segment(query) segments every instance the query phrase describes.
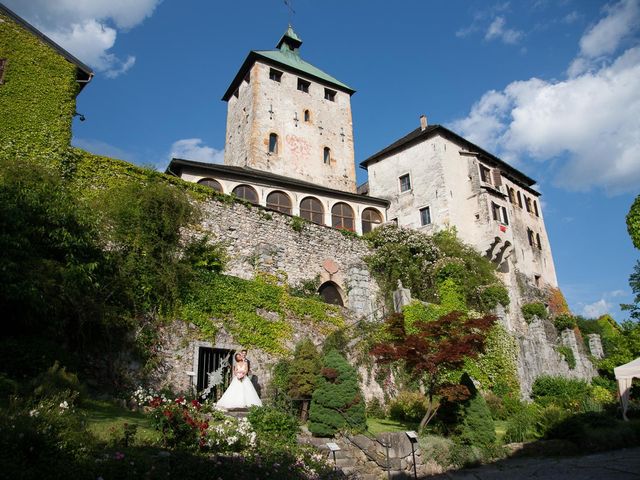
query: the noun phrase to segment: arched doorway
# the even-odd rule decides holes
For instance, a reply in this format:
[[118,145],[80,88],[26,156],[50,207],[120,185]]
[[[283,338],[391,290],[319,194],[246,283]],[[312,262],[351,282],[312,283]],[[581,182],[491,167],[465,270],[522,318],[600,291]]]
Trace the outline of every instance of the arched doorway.
[[342,306],[345,306],[338,286],[333,282],[328,281],[324,283],[319,287],[318,292],[321,297],[325,303]]

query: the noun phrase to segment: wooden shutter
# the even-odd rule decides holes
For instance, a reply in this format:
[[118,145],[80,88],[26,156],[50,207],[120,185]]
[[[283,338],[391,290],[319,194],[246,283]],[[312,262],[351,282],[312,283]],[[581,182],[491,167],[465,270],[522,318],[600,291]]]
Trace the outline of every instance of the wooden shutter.
[[496,186],[498,187],[502,185],[501,174],[500,170],[498,169],[494,169],[492,170],[493,182],[494,186]]

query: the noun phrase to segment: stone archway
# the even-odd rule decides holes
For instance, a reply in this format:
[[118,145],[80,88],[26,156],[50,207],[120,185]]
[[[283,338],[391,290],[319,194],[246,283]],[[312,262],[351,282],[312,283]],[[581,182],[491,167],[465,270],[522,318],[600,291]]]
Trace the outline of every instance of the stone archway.
[[329,304],[344,306],[344,301],[342,293],[340,287],[335,283],[331,281],[327,281],[322,284],[318,289],[318,294],[322,297],[323,301]]

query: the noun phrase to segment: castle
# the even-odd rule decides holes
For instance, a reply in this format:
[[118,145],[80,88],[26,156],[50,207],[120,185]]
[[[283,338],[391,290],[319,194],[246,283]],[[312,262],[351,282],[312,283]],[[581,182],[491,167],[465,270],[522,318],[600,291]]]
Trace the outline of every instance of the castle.
[[[385,314],[379,298],[379,290],[363,259],[370,252],[364,243],[341,230],[363,234],[388,221],[428,233],[454,226],[460,237],[492,261],[510,292],[510,310],[497,312],[504,327],[519,342],[518,371],[524,393],[528,392],[534,378],[543,373],[590,378],[595,372],[581,344],[569,330],[560,339],[540,322],[525,323],[519,307],[539,297],[542,290],[557,287],[554,264],[535,181],[486,151],[440,125],[429,125],[424,116],[415,130],[360,163],[368,172],[368,183],[356,187],[353,130],[350,99],[355,90],[300,58],[301,40],[290,26],[277,44],[276,50],[250,52],[222,98],[228,103],[224,166],[173,158],[166,173],[233,195],[261,208],[247,208],[242,203],[209,201],[203,207],[202,227],[227,246],[230,260],[225,273],[248,279],[254,277],[257,268],[272,275],[283,271],[291,285],[316,278],[320,281],[319,292],[327,302],[341,305],[355,318],[378,320]],[[0,153],[35,156],[68,149],[77,93],[93,78],[92,70],[0,4],[0,33],[13,39],[9,47],[0,44],[0,106],[13,121],[0,130]],[[212,352],[236,349],[240,346],[230,335],[218,335],[214,343],[178,332],[165,345],[166,368],[163,375],[177,390],[204,385]],[[256,350],[253,354],[257,373],[267,382],[273,358]],[[570,369],[555,348],[560,343],[571,348],[578,360],[576,368]],[[381,394],[380,387],[365,388],[367,398]],[[291,230],[298,216],[308,221],[302,228]],[[309,332],[293,332],[292,343]],[[29,81],[39,81],[38,88],[31,88]]]
[[290,25],[274,50],[250,52],[222,98],[228,104],[224,166],[214,165],[173,158],[167,170],[187,180],[206,184],[220,192],[234,194],[252,203],[317,223],[364,233],[387,221],[429,233],[444,228],[455,227],[460,237],[490,258],[503,274],[515,269],[536,286],[557,286],[554,263],[543,219],[539,193],[533,187],[535,181],[495,156],[440,125],[428,125],[425,115],[420,117],[420,127],[360,163],[368,172],[368,182],[356,189],[353,128],[350,101],[353,89],[302,59],[300,52],[302,41]]

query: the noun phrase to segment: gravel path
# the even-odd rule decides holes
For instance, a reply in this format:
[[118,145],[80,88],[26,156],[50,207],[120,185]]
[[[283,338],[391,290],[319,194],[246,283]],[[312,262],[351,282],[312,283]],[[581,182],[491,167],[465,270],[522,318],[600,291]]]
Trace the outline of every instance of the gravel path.
[[515,479],[522,480],[536,479],[551,480],[636,480],[640,479],[640,448],[625,449],[577,457],[539,458],[513,458],[476,468],[427,477],[430,479],[473,480]]

